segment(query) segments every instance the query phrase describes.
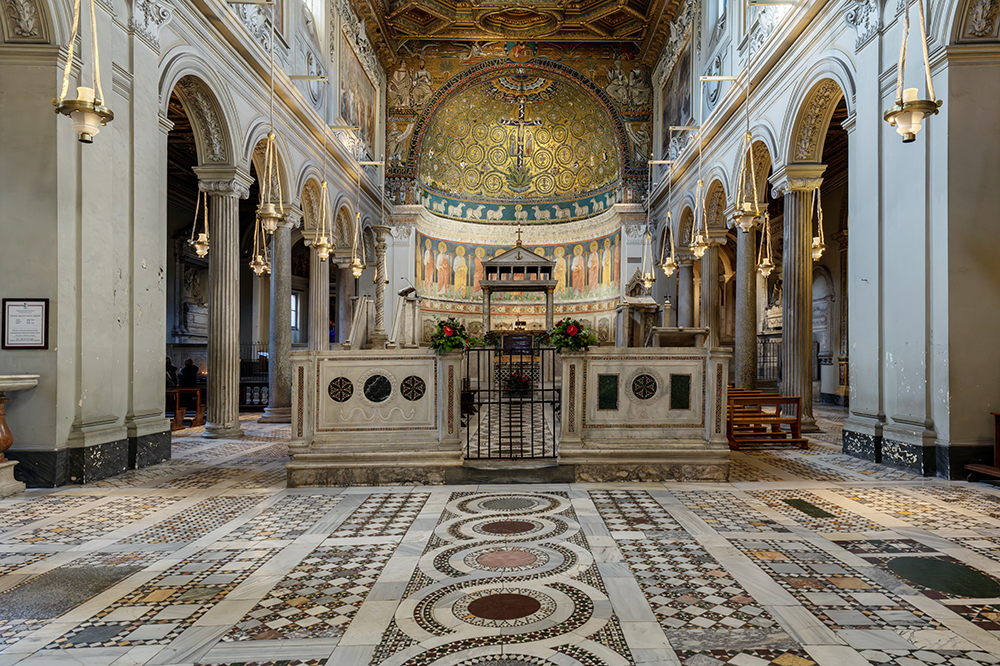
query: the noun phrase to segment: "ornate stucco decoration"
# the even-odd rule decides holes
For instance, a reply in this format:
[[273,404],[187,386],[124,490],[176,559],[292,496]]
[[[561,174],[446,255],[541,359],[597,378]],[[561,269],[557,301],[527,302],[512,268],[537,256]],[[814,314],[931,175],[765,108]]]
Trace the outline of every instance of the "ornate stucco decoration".
[[842,93],[837,83],[832,80],[827,79],[815,90],[806,103],[807,112],[801,121],[796,134],[794,160],[804,162],[818,162],[821,157],[819,153],[820,140],[823,135],[833,106],[841,97]]
[[183,78],[178,82],[177,87],[182,95],[186,110],[194,117],[195,125],[201,132],[205,154],[202,159],[207,162],[214,162],[218,163],[227,161],[227,154],[222,123],[209,96],[196,78],[189,76]]
[[879,0],[851,0],[845,13],[845,22],[856,29],[856,50],[859,50],[881,30],[881,10]]
[[132,13],[128,23],[128,28],[132,31],[156,51],[160,50],[158,37],[160,29],[170,22],[173,16],[173,11],[167,2],[152,0],[136,0],[132,7]]
[[237,15],[254,39],[266,53],[270,53],[271,27],[269,12],[261,5],[238,4],[233,6]]
[[668,76],[673,69],[674,65],[689,34],[689,29],[693,20],[698,13],[698,4],[692,0],[688,0],[680,10],[677,17],[669,26],[669,36],[666,41],[657,66],[660,72],[657,82],[658,89],[662,89]]
[[[823,177],[786,177],[774,185],[772,189],[772,196],[776,198],[783,196],[790,192],[810,192],[820,187],[823,181]],[[778,235],[781,233],[779,228]]]
[[226,180],[199,180],[199,191],[206,192],[210,194],[219,194],[244,199],[249,198],[249,184],[242,179],[237,178]]
[[11,41],[18,41],[22,40],[35,41],[43,36],[41,16],[35,0],[5,0],[5,6],[11,25]]
[[970,0],[965,16],[963,36],[983,38],[996,36],[996,26],[998,10],[997,0]]
[[725,213],[725,192],[723,186],[716,181],[710,188],[706,200],[705,212],[707,223],[710,227],[720,227],[724,228],[726,225],[724,211]]
[[778,8],[773,6],[765,6],[760,8],[758,15],[751,32],[751,42],[750,51],[754,53],[759,53],[767,39],[776,28],[779,22]]
[[[337,0],[337,9],[340,15],[340,21],[343,31],[352,43],[363,67],[373,82],[377,81],[380,87],[384,81],[383,70],[373,47],[366,33],[364,22],[360,20],[351,7],[349,0]],[[332,12],[330,42],[332,50],[339,42],[337,19]],[[331,52],[332,62],[338,62],[336,53]]]
[[315,180],[310,179],[303,188],[302,199],[302,208],[304,220],[303,228],[307,230],[314,231],[318,229],[320,225],[321,205],[321,191]]

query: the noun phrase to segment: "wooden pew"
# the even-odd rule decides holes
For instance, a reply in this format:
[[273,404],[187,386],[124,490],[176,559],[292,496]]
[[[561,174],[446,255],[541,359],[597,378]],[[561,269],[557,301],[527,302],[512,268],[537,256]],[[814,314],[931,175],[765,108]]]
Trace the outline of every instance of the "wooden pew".
[[[729,417],[727,421],[727,436],[731,449],[738,450],[742,447],[783,444],[791,444],[805,449],[809,441],[801,436],[801,398],[759,393],[754,395],[729,395]],[[786,433],[781,427],[786,425],[790,428]],[[794,409],[794,414],[789,414],[790,409]]]

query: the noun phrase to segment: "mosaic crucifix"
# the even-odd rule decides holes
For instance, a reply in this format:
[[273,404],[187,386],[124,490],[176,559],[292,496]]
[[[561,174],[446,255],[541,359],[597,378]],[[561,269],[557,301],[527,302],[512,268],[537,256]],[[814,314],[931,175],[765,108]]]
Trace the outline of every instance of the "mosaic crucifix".
[[516,165],[519,169],[524,167],[524,155],[532,152],[532,137],[526,128],[540,126],[543,122],[539,120],[525,120],[525,107],[526,99],[523,95],[518,98],[518,116],[517,120],[502,119],[499,124],[510,127],[517,127],[517,133],[512,132],[510,136],[509,151],[512,157],[516,157]]

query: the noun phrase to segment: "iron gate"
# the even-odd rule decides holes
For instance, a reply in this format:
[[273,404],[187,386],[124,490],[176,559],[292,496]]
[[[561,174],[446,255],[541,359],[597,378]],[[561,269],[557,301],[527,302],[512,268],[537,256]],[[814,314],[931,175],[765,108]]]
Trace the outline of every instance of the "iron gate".
[[528,351],[502,350],[491,348],[476,348],[465,351],[462,402],[462,414],[466,432],[465,454],[467,459],[524,459],[556,457],[556,422],[559,416],[561,385],[556,371],[558,358],[554,348],[540,348]]

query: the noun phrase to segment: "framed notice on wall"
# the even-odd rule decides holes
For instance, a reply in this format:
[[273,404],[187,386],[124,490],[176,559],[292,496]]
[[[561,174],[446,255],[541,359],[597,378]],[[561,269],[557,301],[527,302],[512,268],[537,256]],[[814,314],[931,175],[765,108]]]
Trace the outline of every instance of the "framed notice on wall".
[[49,299],[15,299],[3,298],[2,303],[2,332],[2,349],[44,350],[48,349],[49,311]]

